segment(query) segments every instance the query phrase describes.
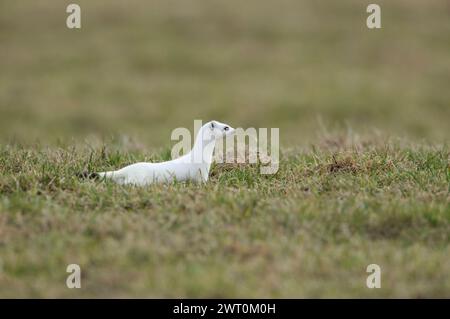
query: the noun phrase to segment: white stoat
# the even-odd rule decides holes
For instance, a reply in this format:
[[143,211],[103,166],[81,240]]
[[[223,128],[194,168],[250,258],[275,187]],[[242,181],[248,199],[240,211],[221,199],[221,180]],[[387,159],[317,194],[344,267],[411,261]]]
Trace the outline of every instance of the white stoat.
[[234,129],[228,125],[217,121],[211,121],[202,126],[198,133],[192,150],[187,154],[176,159],[169,161],[157,163],[150,163],[144,162],[136,163],[115,171],[101,172],[95,174],[102,178],[109,178],[120,184],[132,184],[142,186],[154,183],[166,183],[176,181],[184,181],[205,182],[208,180],[210,168],[212,163],[215,144],[217,139],[225,137],[234,133]]

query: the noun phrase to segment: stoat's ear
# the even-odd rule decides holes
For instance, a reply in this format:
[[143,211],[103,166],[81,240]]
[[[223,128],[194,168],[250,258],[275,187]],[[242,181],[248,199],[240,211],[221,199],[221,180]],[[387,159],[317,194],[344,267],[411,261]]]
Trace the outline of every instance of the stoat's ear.
[[210,125],[211,130],[212,130],[216,127],[215,126],[214,122],[211,122]]

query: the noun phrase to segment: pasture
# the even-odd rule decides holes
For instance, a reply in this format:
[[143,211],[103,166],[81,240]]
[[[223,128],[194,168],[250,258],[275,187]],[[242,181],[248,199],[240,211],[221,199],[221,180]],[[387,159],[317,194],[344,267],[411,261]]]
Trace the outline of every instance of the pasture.
[[[0,297],[450,297],[450,168],[449,163],[450,109],[450,6],[446,0],[419,1],[415,0],[377,1],[382,8],[382,29],[370,30],[365,26],[367,4],[360,1],[231,0],[193,1],[74,1],[82,7],[82,29],[72,31],[65,26],[67,1],[7,1],[0,2]],[[258,165],[215,164],[207,185],[177,183],[139,188],[76,178],[80,170],[103,171],[139,161],[169,160],[172,130],[177,127],[193,128],[193,119],[219,120],[235,127],[280,128],[281,156],[280,168],[276,175],[260,175]],[[366,288],[366,266],[375,262],[382,268],[381,289]],[[82,274],[81,289],[66,288],[66,266],[79,263]]]

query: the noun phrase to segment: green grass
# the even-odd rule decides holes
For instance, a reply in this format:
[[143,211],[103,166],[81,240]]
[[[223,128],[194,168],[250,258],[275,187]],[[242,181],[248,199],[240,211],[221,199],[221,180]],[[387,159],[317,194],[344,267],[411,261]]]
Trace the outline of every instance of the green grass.
[[91,135],[108,136],[116,134],[130,136],[150,147],[166,145],[172,129],[181,126],[191,128],[195,119],[216,119],[236,127],[280,127],[282,141],[291,146],[315,141],[320,118],[326,125],[343,129],[349,126],[361,133],[371,134],[375,130],[416,139],[446,140],[450,134],[450,90],[450,56],[448,6],[447,0],[420,1],[416,0],[378,1],[382,8],[383,29],[369,31],[365,25],[367,4],[359,0],[331,1],[263,0],[240,1],[236,0],[193,1],[181,4],[176,1],[156,1],[130,0],[125,3],[118,0],[78,1],[82,9],[82,30],[68,30],[65,25],[65,1],[5,0],[0,6],[0,71],[0,141],[8,142],[11,138],[23,142],[35,139],[51,143],[75,137],[79,140]]
[[[0,297],[446,297],[450,297],[450,195],[449,141],[450,131],[450,25],[448,0],[380,0],[383,29],[370,31],[365,27],[367,3],[357,0],[335,1],[260,0],[164,1],[79,0],[82,10],[82,30],[68,30],[65,26],[67,1],[0,1]],[[279,173],[270,177],[261,175],[256,165],[215,165],[207,185],[178,184],[140,188],[76,179],[76,172],[112,169],[134,162],[166,160],[169,155],[171,130],[181,126],[193,129],[193,119],[218,120],[234,127],[279,127],[282,153]],[[66,265],[77,262],[82,268],[82,290],[66,288]],[[382,289],[366,289],[366,267],[373,262],[382,268]]]
[[[29,296],[42,297],[69,296],[114,297],[144,296],[149,297],[427,297],[449,296],[450,290],[449,267],[450,218],[449,183],[449,151],[447,147],[416,146],[366,141],[366,146],[349,147],[336,141],[334,148],[317,145],[301,152],[293,150],[283,153],[280,170],[275,176],[264,176],[252,165],[215,164],[210,182],[206,185],[178,184],[140,188],[119,186],[109,182],[81,181],[74,174],[87,167],[97,170],[124,165],[138,160],[161,159],[142,151],[126,152],[126,145],[94,149],[65,147],[48,149],[13,146],[1,148],[0,177],[0,218],[2,272],[0,278],[0,295],[4,297]],[[66,265],[78,263],[82,270],[82,289],[70,290],[65,287]],[[366,267],[373,262],[382,267],[382,289],[372,290],[365,287]]]

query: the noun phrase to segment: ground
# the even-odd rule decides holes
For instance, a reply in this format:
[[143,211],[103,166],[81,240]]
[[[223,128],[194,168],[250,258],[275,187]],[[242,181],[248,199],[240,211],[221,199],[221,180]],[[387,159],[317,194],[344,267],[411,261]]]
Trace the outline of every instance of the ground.
[[[450,297],[450,169],[449,165],[450,107],[450,26],[448,1],[381,1],[383,29],[370,31],[365,27],[366,5],[360,1],[325,2],[275,1],[152,1],[78,1],[82,9],[82,30],[70,30],[65,27],[67,1],[4,1],[0,5],[0,284],[0,297]],[[280,127],[281,165],[276,175],[261,175],[257,165],[215,165],[207,185],[181,184],[138,188],[76,178],[77,172],[112,169],[141,160],[156,161],[169,159],[172,129],[181,126],[193,129],[193,119],[218,120],[236,127]],[[68,289],[66,266],[79,263],[82,273],[82,289]],[[377,263],[382,270],[381,289],[367,289],[367,265]]]
[[[337,297],[428,297],[449,296],[450,280],[448,276],[450,228],[448,149],[442,147],[416,146],[368,142],[369,146],[346,148],[343,144],[319,145],[313,150],[283,153],[280,171],[275,176],[262,176],[256,166],[215,165],[210,183],[204,186],[179,184],[141,188],[120,186],[92,181],[80,181],[74,174],[84,168],[115,167],[139,160],[161,160],[165,158],[147,156],[144,151],[51,149],[11,147],[2,149],[0,189],[2,193],[0,223],[3,270],[0,282],[2,296],[67,297],[71,296],[112,297]],[[65,287],[66,264],[78,263],[82,270],[82,289],[70,290]],[[380,265],[382,272],[382,288],[373,290],[366,288],[366,266],[372,263]]]

